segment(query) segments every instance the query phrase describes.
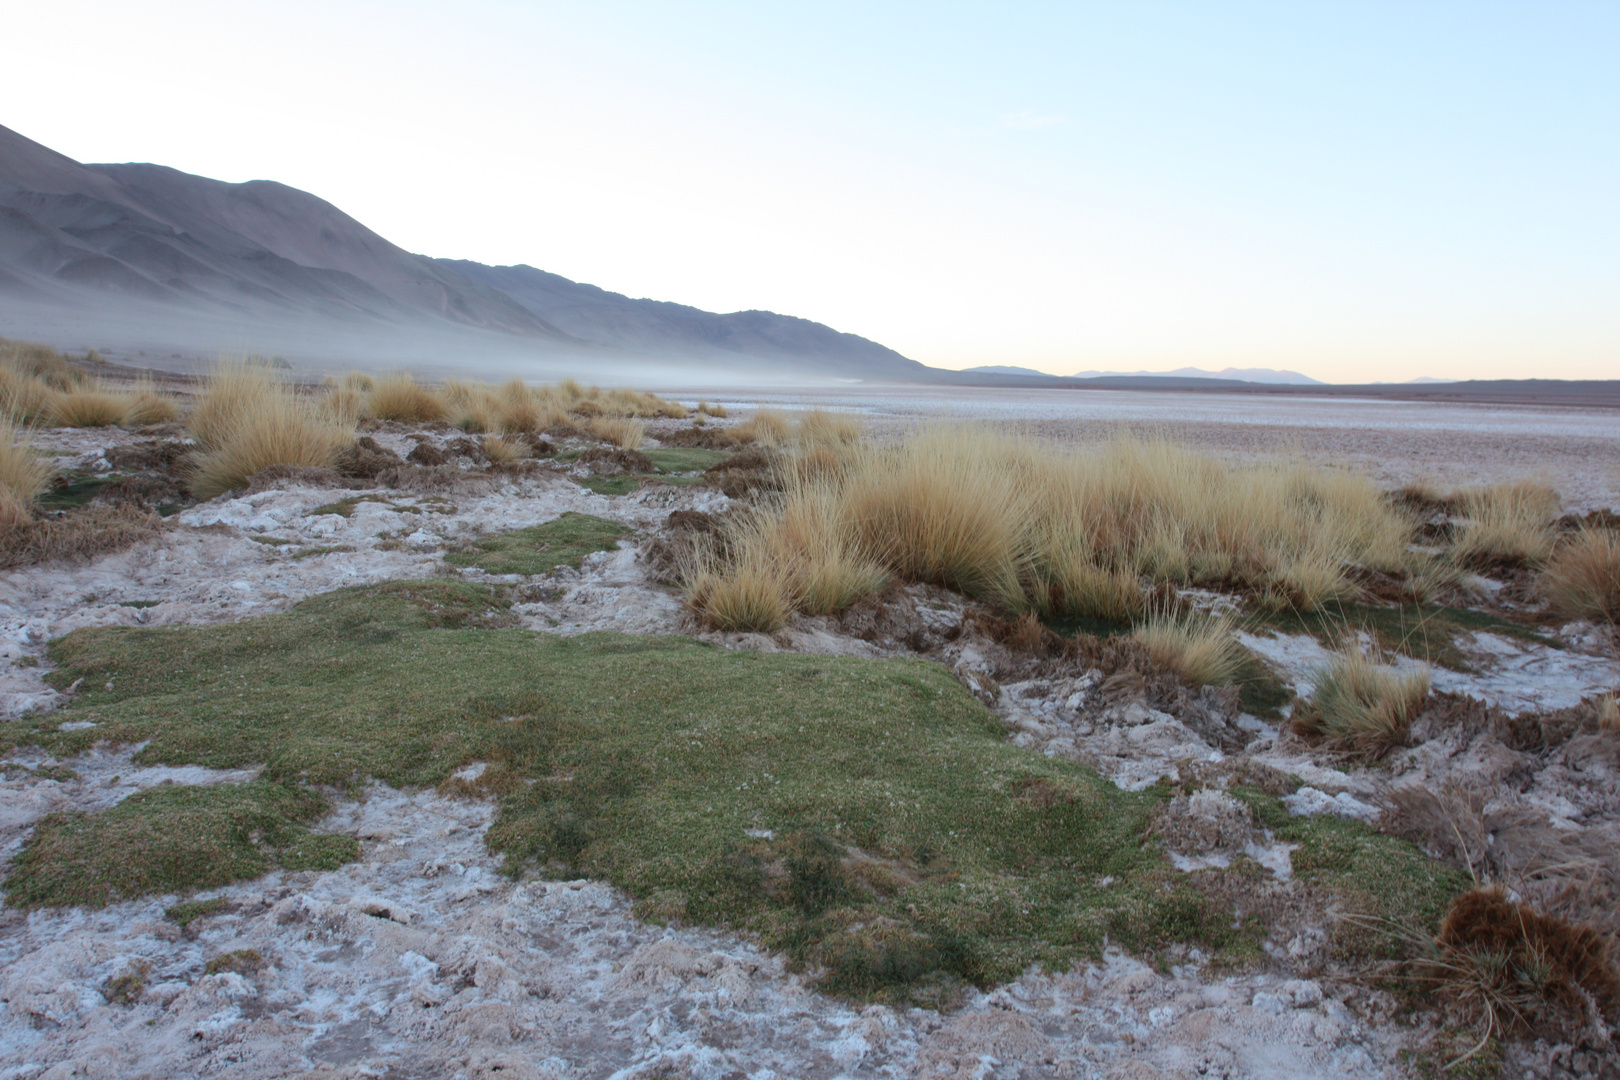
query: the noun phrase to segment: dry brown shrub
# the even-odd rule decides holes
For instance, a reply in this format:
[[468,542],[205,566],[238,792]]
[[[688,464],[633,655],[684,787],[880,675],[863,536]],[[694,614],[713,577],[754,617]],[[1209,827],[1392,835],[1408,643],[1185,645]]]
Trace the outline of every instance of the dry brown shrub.
[[0,521],[0,570],[55,561],[83,561],[126,548],[156,533],[163,525],[162,518],[134,506],[100,507],[91,505],[54,518]]
[[1556,610],[1565,617],[1620,623],[1620,534],[1610,529],[1583,528],[1553,556],[1541,575],[1540,588]]
[[723,405],[715,404],[711,404],[706,401],[700,401],[696,410],[700,415],[723,419],[728,417],[728,412]]
[[1589,926],[1539,912],[1498,886],[1483,886],[1457,896],[1443,920],[1432,951],[1414,966],[1419,978],[1475,1016],[1488,1037],[1538,1036],[1555,1040],[1579,1040],[1597,1025],[1620,1021],[1620,974],[1616,971],[1612,939]]

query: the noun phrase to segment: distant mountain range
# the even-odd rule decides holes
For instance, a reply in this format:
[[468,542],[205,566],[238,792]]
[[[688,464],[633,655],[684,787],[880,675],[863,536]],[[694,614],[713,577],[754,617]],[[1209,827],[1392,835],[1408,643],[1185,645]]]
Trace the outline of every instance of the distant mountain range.
[[273,181],[221,182],[153,164],[82,164],[0,126],[0,335],[63,337],[52,328],[79,328],[94,340],[121,335],[154,345],[217,351],[241,344],[298,351],[332,348],[352,359],[408,360],[417,355],[501,354],[517,359],[635,365],[656,370],[692,364],[765,376],[786,373],[893,379],[915,378],[929,370],[889,348],[805,319],[761,311],[716,314],[672,303],[633,299],[526,266],[499,267],[410,254],[315,195]]

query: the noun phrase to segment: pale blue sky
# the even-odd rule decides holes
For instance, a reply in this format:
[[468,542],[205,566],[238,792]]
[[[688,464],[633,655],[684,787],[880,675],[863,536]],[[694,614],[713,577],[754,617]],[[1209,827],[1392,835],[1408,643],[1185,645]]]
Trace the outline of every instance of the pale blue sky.
[[224,179],[276,178],[322,195],[394,241],[427,254],[531,264],[612,289],[723,310],[759,307],[816,318],[937,365],[1016,364],[1062,373],[1091,368],[1287,366],[1333,381],[1441,376],[1620,376],[1620,3],[792,4],[694,3],[233,3],[160,0],[140,5],[59,1],[8,14],[8,36],[31,47],[7,52],[1,122],[81,160],[152,160]]

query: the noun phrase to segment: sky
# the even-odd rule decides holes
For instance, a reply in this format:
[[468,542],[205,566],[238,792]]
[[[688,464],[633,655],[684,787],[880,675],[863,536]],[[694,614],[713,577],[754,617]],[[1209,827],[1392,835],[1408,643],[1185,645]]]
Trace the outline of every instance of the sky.
[[514,2],[148,0],[140,4],[54,0],[7,11],[8,58],[0,75],[0,123],[81,161],[153,161],[224,180],[275,179],[320,195],[402,247],[433,256],[528,264],[616,291],[726,311],[761,308],[816,319],[942,368],[1006,363],[1050,372],[1278,366],[1337,383],[1434,377],[1620,378],[1620,2],[1552,2],[1000,3]]

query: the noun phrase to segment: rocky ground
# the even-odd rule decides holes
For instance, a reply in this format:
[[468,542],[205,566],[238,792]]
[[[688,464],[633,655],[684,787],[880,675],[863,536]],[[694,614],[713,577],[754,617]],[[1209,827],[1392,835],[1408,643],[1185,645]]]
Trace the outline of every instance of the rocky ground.
[[[1231,972],[1193,950],[1155,968],[1117,952],[1071,972],[1032,972],[949,1013],[856,1006],[818,994],[774,957],[734,934],[638,923],[627,898],[596,882],[508,881],[481,842],[493,812],[486,803],[375,786],[316,826],[360,838],[362,859],[336,871],[275,874],[194,897],[223,903],[183,927],[163,912],[180,897],[159,897],[92,909],[0,911],[0,1077],[334,1076],[437,1077],[1251,1077],[1410,1076],[1433,1057],[1441,1018],[1409,1011],[1331,956],[1328,912],[1292,886],[1289,847],[1222,789],[1235,781],[1273,785],[1291,811],[1383,823],[1437,850],[1479,870],[1557,895],[1563,865],[1620,881],[1620,737],[1594,727],[1591,699],[1620,685],[1614,633],[1584,624],[1548,629],[1549,645],[1481,633],[1459,641],[1472,671],[1441,670],[1412,744],[1370,768],[1322,752],[1242,709],[1231,691],[1191,692],[1100,649],[1089,653],[1019,639],[999,620],[946,590],[909,586],[833,618],[799,618],[777,636],[704,634],[659,576],[660,556],[676,533],[731,502],[715,485],[650,483],[627,495],[595,495],[577,481],[617,468],[611,462],[497,470],[453,450],[459,432],[373,431],[378,453],[441,460],[389,485],[312,473],[258,481],[254,490],[180,510],[145,542],[83,563],[37,566],[0,573],[0,713],[9,718],[57,709],[65,698],[45,683],[47,641],[82,626],[205,624],[279,610],[303,598],[346,585],[447,573],[521,586],[514,612],[535,632],[696,633],[733,648],[932,658],[948,666],[1004,720],[1016,745],[1089,763],[1122,787],[1140,788],[1167,776],[1188,786],[1159,827],[1176,866],[1191,872],[1247,854],[1269,873],[1265,901],[1281,911],[1261,965]],[[57,810],[101,808],[152,784],[239,781],[243,774],[135,766],[126,746],[58,762],[24,750],[9,756],[0,786],[0,859],[12,857],[38,818]],[[543,523],[571,510],[603,517],[633,529],[618,548],[540,578],[497,578],[447,565],[444,557],[482,536]],[[1610,1075],[1615,1067],[1579,1045],[1514,1044],[1507,1049],[1507,1076]],[[105,472],[119,449],[175,437],[56,431],[37,439],[66,468]],[[1304,693],[1322,651],[1314,638],[1255,630],[1244,641],[1291,687]]]

